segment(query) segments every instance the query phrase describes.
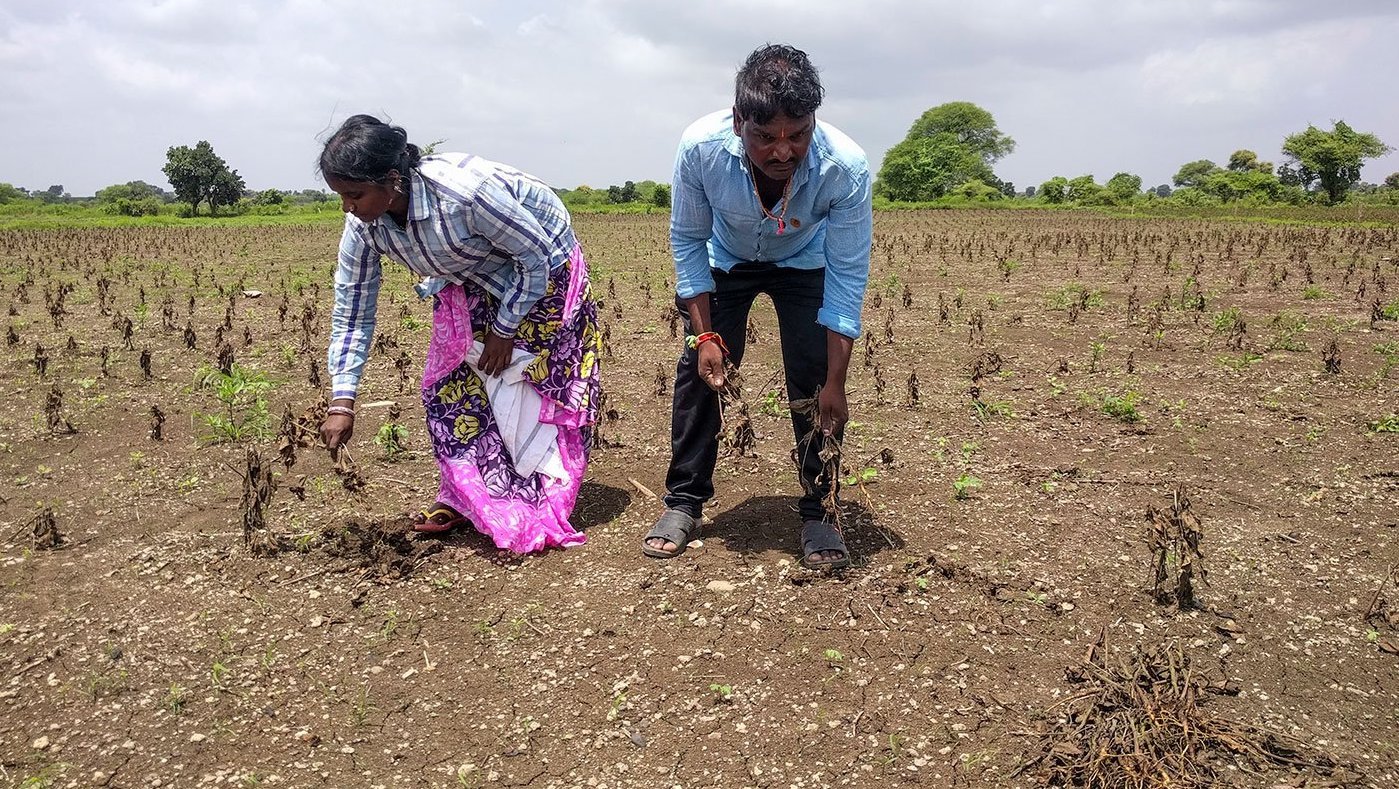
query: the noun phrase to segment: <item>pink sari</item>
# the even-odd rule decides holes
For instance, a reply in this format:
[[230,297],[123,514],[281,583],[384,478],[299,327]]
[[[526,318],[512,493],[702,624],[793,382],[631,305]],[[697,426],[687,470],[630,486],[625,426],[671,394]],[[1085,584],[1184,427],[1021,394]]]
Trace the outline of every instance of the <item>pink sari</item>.
[[473,344],[481,340],[496,311],[496,298],[474,286],[451,285],[436,294],[433,330],[421,389],[428,428],[442,476],[437,500],[457,510],[501,549],[522,553],[583,544],[587,538],[568,522],[586,469],[598,399],[601,338],[582,249],[575,246],[567,263],[551,273],[546,295],[535,305],[516,334],[515,347],[536,357],[525,370],[525,380],[542,398],[537,422],[555,427],[558,459],[551,472],[519,473],[488,401],[486,384],[466,360]]

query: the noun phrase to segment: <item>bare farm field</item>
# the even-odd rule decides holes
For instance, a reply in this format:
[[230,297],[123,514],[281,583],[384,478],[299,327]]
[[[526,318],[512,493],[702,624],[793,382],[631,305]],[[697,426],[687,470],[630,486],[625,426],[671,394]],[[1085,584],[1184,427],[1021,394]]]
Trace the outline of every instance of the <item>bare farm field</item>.
[[678,349],[664,214],[578,218],[606,328],[605,415],[575,518],[587,545],[523,558],[499,554],[475,532],[418,540],[405,532],[406,514],[431,502],[436,484],[417,388],[431,317],[403,270],[389,264],[351,458],[336,465],[310,442],[322,395],[336,226],[0,230],[0,309],[7,309],[0,387],[0,787],[988,786],[1183,787],[1395,787],[1399,780],[1399,236],[1396,226],[1306,226],[1035,211],[880,212],[869,289],[849,387],[852,416],[841,455],[841,521],[858,561],[848,572],[816,575],[797,566],[796,477],[773,311],[760,301],[749,324],[743,395],[755,442],[722,458],[703,540],[669,563],[640,556],[640,537],[659,512],[669,448],[670,391]]

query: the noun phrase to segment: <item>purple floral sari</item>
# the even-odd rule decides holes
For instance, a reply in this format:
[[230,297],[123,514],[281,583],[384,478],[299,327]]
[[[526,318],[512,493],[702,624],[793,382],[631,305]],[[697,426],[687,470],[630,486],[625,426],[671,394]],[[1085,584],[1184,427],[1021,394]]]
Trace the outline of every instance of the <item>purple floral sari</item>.
[[546,294],[536,303],[515,335],[515,347],[536,356],[525,371],[525,378],[543,398],[538,421],[557,427],[557,446],[564,472],[562,478],[536,472],[524,477],[516,471],[489,404],[483,380],[465,360],[473,343],[481,341],[496,312],[497,299],[479,288],[452,284],[436,295],[433,329],[422,388],[427,424],[441,472],[438,500],[460,512],[500,548],[518,553],[583,544],[587,538],[568,523],[586,468],[590,434],[597,415],[601,339],[583,251],[575,245],[567,264],[551,272]]

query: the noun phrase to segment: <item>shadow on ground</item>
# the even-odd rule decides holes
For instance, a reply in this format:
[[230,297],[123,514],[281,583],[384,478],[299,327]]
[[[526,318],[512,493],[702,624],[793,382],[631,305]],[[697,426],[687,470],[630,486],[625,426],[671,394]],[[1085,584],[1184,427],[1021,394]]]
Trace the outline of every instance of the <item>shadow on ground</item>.
[[[704,529],[704,538],[720,540],[727,549],[747,555],[752,555],[771,550],[789,553],[796,557],[800,549],[800,521],[796,508],[796,498],[788,496],[758,496],[744,500],[732,508],[714,515],[712,523]],[[873,513],[861,503],[848,500],[841,505],[841,525],[854,562],[859,565],[869,561],[881,551],[902,549],[905,544],[900,536],[878,522]]]
[[[628,490],[591,481],[584,481],[581,485],[571,520],[572,525],[579,531],[586,532],[593,527],[607,523],[619,517],[630,504],[631,494]],[[491,539],[470,526],[466,526],[444,535],[421,535],[419,539],[436,539],[451,547],[469,550],[481,557],[499,564],[518,564],[523,557],[498,550]]]

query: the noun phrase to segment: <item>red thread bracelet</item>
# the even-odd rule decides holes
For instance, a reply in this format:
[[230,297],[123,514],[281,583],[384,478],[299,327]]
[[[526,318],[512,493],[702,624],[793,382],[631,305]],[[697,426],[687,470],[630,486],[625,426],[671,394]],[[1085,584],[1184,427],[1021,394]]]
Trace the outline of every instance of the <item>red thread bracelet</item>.
[[728,356],[730,353],[722,338],[717,332],[710,331],[702,333],[696,337],[696,349],[706,342],[714,342],[718,344],[724,356]]

